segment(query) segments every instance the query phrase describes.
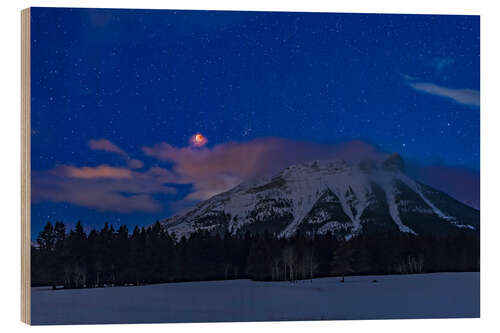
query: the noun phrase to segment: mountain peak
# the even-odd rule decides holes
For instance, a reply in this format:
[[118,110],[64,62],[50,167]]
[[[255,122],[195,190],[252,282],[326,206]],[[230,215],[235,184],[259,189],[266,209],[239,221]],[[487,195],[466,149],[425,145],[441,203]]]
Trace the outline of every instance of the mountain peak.
[[294,174],[312,174],[310,173],[336,174],[348,171],[354,171],[359,170],[365,173],[380,171],[387,171],[391,172],[395,171],[404,172],[404,161],[398,153],[394,153],[389,155],[380,153],[365,156],[359,155],[354,158],[345,156],[340,158],[327,159],[323,160],[315,160],[303,163],[291,165],[283,170],[281,174],[285,176],[290,176]]
[[289,166],[273,176],[243,183],[228,191],[217,195],[199,204],[189,212],[162,221],[167,231],[175,234],[179,238],[200,230],[221,233],[228,232],[232,233],[259,232],[266,230],[282,237],[290,237],[297,233],[314,234],[330,232],[346,237],[369,230],[379,229],[392,230],[414,234],[438,232],[445,232],[457,228],[475,229],[479,227],[479,212],[454,200],[445,194],[429,187],[418,183],[403,173],[404,163],[399,154],[370,156],[359,161],[346,159],[318,160]]
[[383,168],[387,170],[402,171],[404,171],[404,161],[401,156],[397,153],[392,153],[394,154],[389,155],[382,163]]

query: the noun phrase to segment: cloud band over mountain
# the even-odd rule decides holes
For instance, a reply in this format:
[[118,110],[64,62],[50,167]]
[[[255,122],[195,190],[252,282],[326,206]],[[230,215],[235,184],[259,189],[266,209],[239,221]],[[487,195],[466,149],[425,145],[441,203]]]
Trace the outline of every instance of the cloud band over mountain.
[[[94,150],[102,150],[122,156],[126,166],[112,166],[104,164],[95,166],[82,166],[60,165],[49,170],[33,172],[33,201],[66,202],[98,210],[124,213],[139,212],[158,212],[164,208],[164,204],[158,195],[177,195],[176,185],[189,184],[192,189],[186,196],[180,199],[186,206],[228,190],[242,182],[253,178],[276,173],[290,165],[317,159],[338,159],[354,160],[383,158],[387,155],[364,141],[352,141],[331,145],[269,137],[245,142],[232,142],[201,148],[190,146],[178,148],[164,142],[142,148],[145,155],[158,161],[159,165],[152,165],[141,171],[143,164],[139,167],[130,166],[130,161],[135,161],[121,148],[105,139],[89,141],[89,147]],[[448,193],[457,199],[478,208],[479,202],[479,178],[477,173],[462,171],[456,168],[444,167],[420,167],[411,168],[413,173],[429,185],[434,186]]]

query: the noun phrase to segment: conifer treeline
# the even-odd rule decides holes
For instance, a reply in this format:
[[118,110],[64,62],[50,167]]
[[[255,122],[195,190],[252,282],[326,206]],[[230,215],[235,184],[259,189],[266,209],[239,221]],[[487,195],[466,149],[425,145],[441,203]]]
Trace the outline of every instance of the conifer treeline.
[[280,239],[268,233],[235,235],[228,234],[220,235],[202,231],[192,234],[189,239],[182,237],[178,242],[157,223],[147,228],[135,228],[131,234],[125,225],[116,230],[107,223],[101,230],[92,230],[87,234],[79,221],[74,229],[67,232],[64,223],[58,221],[54,225],[48,222],[37,238],[37,246],[32,246],[32,285],[48,285],[75,288],[146,284],[181,281],[250,278],[257,280],[288,280],[293,281],[333,275],[338,276],[361,274],[389,274],[452,271],[479,271],[479,233],[465,230],[458,230],[454,233],[443,236],[422,235],[418,236],[397,232],[363,233],[347,241],[334,236],[330,233],[312,238],[300,235],[287,239]]

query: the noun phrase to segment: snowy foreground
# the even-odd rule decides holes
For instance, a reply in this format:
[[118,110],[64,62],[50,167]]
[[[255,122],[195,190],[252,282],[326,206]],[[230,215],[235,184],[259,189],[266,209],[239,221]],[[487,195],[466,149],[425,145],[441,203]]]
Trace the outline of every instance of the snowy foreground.
[[32,288],[32,324],[78,324],[125,323],[194,322],[237,321],[318,320],[352,319],[433,318],[479,317],[480,300],[479,273],[438,273],[434,274],[348,277],[345,283],[339,283],[339,278],[322,278],[293,284],[286,282],[258,282],[243,280],[175,283],[134,287],[124,287],[54,291],[49,288]]

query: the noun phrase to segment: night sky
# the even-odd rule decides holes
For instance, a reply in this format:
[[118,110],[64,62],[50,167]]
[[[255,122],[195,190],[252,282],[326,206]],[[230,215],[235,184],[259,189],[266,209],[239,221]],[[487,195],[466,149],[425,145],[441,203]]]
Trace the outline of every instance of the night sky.
[[[285,156],[286,152],[319,151],[346,141],[363,140],[386,152],[399,152],[415,175],[458,198],[473,193],[476,197],[462,199],[472,205],[479,205],[480,118],[479,113],[479,49],[480,44],[479,17],[473,16],[294,13],[141,10],[105,10],[33,8],[31,12],[32,152],[32,236],[48,221],[64,220],[71,228],[79,219],[88,227],[101,227],[106,220],[113,224],[146,225],[169,216],[237,183],[256,172],[255,164],[266,156]],[[189,138],[200,132],[207,141],[198,145]]]

